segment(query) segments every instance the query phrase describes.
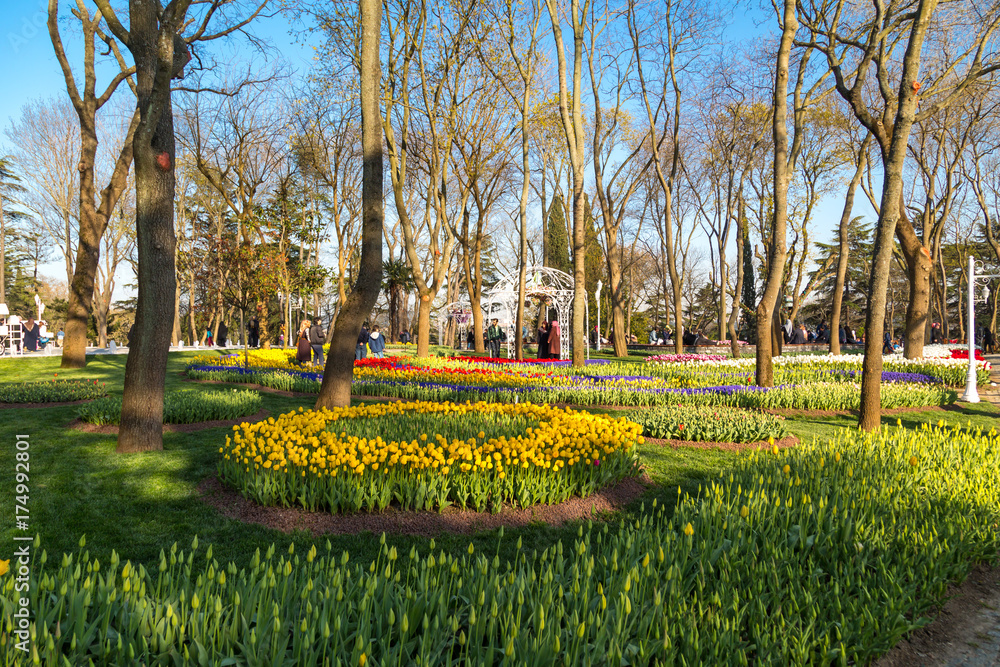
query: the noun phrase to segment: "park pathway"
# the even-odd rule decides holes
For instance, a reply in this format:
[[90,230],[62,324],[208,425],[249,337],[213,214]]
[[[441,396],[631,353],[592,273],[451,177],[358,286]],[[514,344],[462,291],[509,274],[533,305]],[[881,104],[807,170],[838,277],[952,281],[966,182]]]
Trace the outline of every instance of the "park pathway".
[[[894,667],[903,665],[953,667],[1000,667],[1000,568],[977,568],[957,591],[957,595],[948,602],[930,625],[914,634],[910,640],[903,642],[876,664],[882,667]],[[992,363],[991,385],[979,390],[981,400],[1000,407],[1000,355],[988,355],[987,359]]]

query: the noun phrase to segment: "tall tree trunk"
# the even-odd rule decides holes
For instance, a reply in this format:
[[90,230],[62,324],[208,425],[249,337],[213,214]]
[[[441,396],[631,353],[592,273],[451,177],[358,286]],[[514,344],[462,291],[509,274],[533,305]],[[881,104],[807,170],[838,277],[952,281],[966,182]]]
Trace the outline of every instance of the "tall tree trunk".
[[858,159],[855,172],[848,186],[838,231],[838,239],[839,245],[837,271],[833,297],[830,326],[830,341],[829,345],[830,353],[836,355],[841,354],[839,332],[844,291],[849,260],[849,233],[855,195],[863,174],[865,163],[865,156],[871,142],[871,135],[867,133],[858,151]]
[[177,279],[174,294],[174,309],[173,327],[171,337],[171,346],[176,346],[181,339],[182,331],[182,322],[180,313],[181,291],[181,281]]
[[774,345],[776,304],[781,287],[786,254],[788,167],[787,104],[790,54],[798,23],[795,13],[795,0],[784,0],[782,35],[777,56],[773,101],[772,131],[774,146],[773,185],[774,211],[765,288],[757,308],[756,385],[763,387],[773,387],[773,366],[772,357]]
[[137,106],[140,116],[134,144],[138,265],[138,301],[134,333],[126,364],[117,452],[124,453],[163,449],[162,430],[166,370],[173,315],[171,309],[162,307],[173,299],[175,291],[175,254],[176,238],[174,233],[175,147],[170,80],[175,73],[174,58],[175,37],[186,12],[187,2],[173,8],[180,13],[169,16],[154,4],[133,0],[130,4],[130,47],[137,67]]
[[743,214],[742,203],[742,198],[739,199],[741,207],[739,214],[741,222],[739,232],[737,236],[737,243],[736,256],[741,259],[737,264],[737,279],[732,307],[730,312],[727,326],[730,340],[730,351],[733,358],[740,358],[739,337],[737,331],[741,305],[740,297],[742,293],[745,276],[744,277],[743,245],[746,241],[742,232],[742,218]]
[[919,80],[920,54],[928,23],[937,5],[937,0],[920,0],[912,26],[904,58],[897,108],[890,148],[884,163],[883,188],[869,288],[869,299],[866,317],[865,340],[865,355],[863,366],[859,425],[863,430],[872,431],[879,428],[881,417],[880,386],[883,365],[881,351],[893,240],[901,211],[899,204],[902,194],[902,171],[907,152],[907,145],[917,105],[917,96],[912,83]]
[[357,280],[338,316],[328,355],[316,408],[347,407],[350,403],[356,342],[363,323],[370,313],[378,298],[382,280],[383,185],[382,124],[379,105],[381,69],[379,51],[382,6],[380,0],[360,0],[362,38],[360,69],[360,96],[362,127],[363,168],[362,185],[362,247]]

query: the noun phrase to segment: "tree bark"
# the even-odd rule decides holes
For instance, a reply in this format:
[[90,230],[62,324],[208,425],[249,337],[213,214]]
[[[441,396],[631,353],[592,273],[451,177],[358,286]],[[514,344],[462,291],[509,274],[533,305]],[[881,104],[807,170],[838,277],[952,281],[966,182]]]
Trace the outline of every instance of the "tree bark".
[[865,339],[865,356],[863,366],[859,425],[863,430],[872,431],[880,428],[881,414],[880,389],[883,364],[881,351],[890,265],[892,256],[893,238],[900,215],[899,203],[902,195],[902,169],[907,153],[907,146],[916,110],[917,98],[914,83],[919,80],[920,54],[927,26],[939,0],[920,0],[912,26],[904,58],[896,114],[890,147],[884,166],[883,188],[869,289],[869,302],[866,316]]
[[363,323],[378,299],[382,278],[383,193],[382,121],[379,108],[381,71],[379,49],[382,4],[379,0],[360,0],[362,39],[360,69],[360,96],[362,127],[363,169],[362,186],[362,248],[357,280],[337,319],[328,355],[316,408],[347,407],[350,403],[356,342]]
[[795,0],[784,0],[782,35],[776,61],[776,69],[773,96],[773,109],[772,130],[774,147],[773,182],[774,208],[767,276],[764,291],[757,308],[757,340],[755,379],[758,386],[773,387],[773,365],[772,358],[774,342],[772,338],[776,333],[773,320],[783,276],[786,255],[787,193],[789,179],[787,121],[787,101],[790,53],[798,23],[795,13]]
[[[174,55],[177,33],[184,20],[190,0],[171,5],[172,12],[160,12],[155,4],[134,0],[130,4],[130,27],[127,45],[134,57],[137,71],[137,106],[139,118],[133,146],[136,182],[136,211],[138,266],[138,301],[134,333],[126,364],[117,452],[126,453],[163,449],[162,430],[166,368],[173,320],[173,309],[162,307],[174,298],[176,277],[174,263],[176,240],[174,232],[175,147],[170,80],[177,72]],[[107,18],[115,15],[109,6],[102,0],[102,11]]]

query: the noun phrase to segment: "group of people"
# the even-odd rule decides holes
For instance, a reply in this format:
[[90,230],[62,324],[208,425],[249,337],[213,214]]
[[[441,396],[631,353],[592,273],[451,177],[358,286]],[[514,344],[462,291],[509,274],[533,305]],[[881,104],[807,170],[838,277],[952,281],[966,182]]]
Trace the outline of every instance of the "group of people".
[[550,321],[543,321],[538,330],[538,344],[537,359],[559,359],[561,356],[561,332],[558,320],[554,319]]
[[300,322],[296,338],[296,361],[301,364],[323,365],[324,361],[323,345],[326,339],[326,333],[319,316],[312,319],[307,319]]
[[673,333],[667,327],[663,326],[658,327],[654,326],[649,333],[649,345],[666,345],[673,342]]
[[[797,326],[787,319],[782,328],[783,332],[783,339],[786,344],[796,345],[805,344],[828,344],[831,339],[832,331],[825,321],[821,321],[819,325],[813,330],[808,329],[805,323],[800,322]],[[855,344],[863,342],[863,338],[859,338],[855,330],[849,326],[840,325],[838,331],[838,339],[841,344]]]
[[365,322],[360,330],[357,341],[355,355],[356,360],[366,359],[369,349],[373,358],[383,358],[386,341],[385,336],[382,334],[378,325],[373,325],[369,328],[369,323]]

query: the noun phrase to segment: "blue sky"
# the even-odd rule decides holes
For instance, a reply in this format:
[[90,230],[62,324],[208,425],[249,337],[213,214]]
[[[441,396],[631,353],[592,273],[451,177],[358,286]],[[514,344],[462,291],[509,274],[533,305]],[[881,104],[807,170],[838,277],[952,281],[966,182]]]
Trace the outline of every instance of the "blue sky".
[[[5,18],[0,39],[0,92],[0,155],[9,152],[10,147],[3,131],[20,112],[22,105],[33,99],[65,95],[65,83],[48,36],[46,24],[47,0],[0,0],[0,11]],[[255,21],[253,32],[270,43],[292,69],[302,72],[310,66],[312,49],[297,42],[290,34],[291,25],[284,17],[278,16]],[[729,24],[725,32],[726,40],[758,39],[775,31],[773,12],[750,4],[741,4],[732,8],[726,18]],[[836,192],[824,200],[817,213],[816,234],[820,240],[829,239],[839,219],[842,193]],[[76,3],[63,0],[60,5],[62,34],[72,62],[74,53],[79,61],[80,40],[74,39],[69,8]],[[98,65],[99,85],[106,85],[117,69],[111,62]],[[51,276],[63,276],[61,263],[46,266],[44,272]],[[869,215],[869,208],[863,197],[858,196],[856,213]]]
[[[19,115],[22,105],[32,99],[66,95],[65,83],[47,32],[47,0],[0,0],[0,13],[4,18],[0,47],[0,110],[0,128],[8,127],[10,119]],[[309,67],[312,50],[296,42],[289,34],[290,24],[285,18],[280,16],[258,20],[254,26],[254,33],[270,42],[297,71]],[[72,61],[73,53],[79,54],[80,40],[74,40],[70,23],[70,4],[63,0],[60,5],[61,29],[62,37]],[[99,83],[107,84],[115,70],[112,64],[106,63],[98,68]],[[0,152],[6,144],[6,139],[0,131]],[[93,9],[93,3],[87,2],[87,6]]]

